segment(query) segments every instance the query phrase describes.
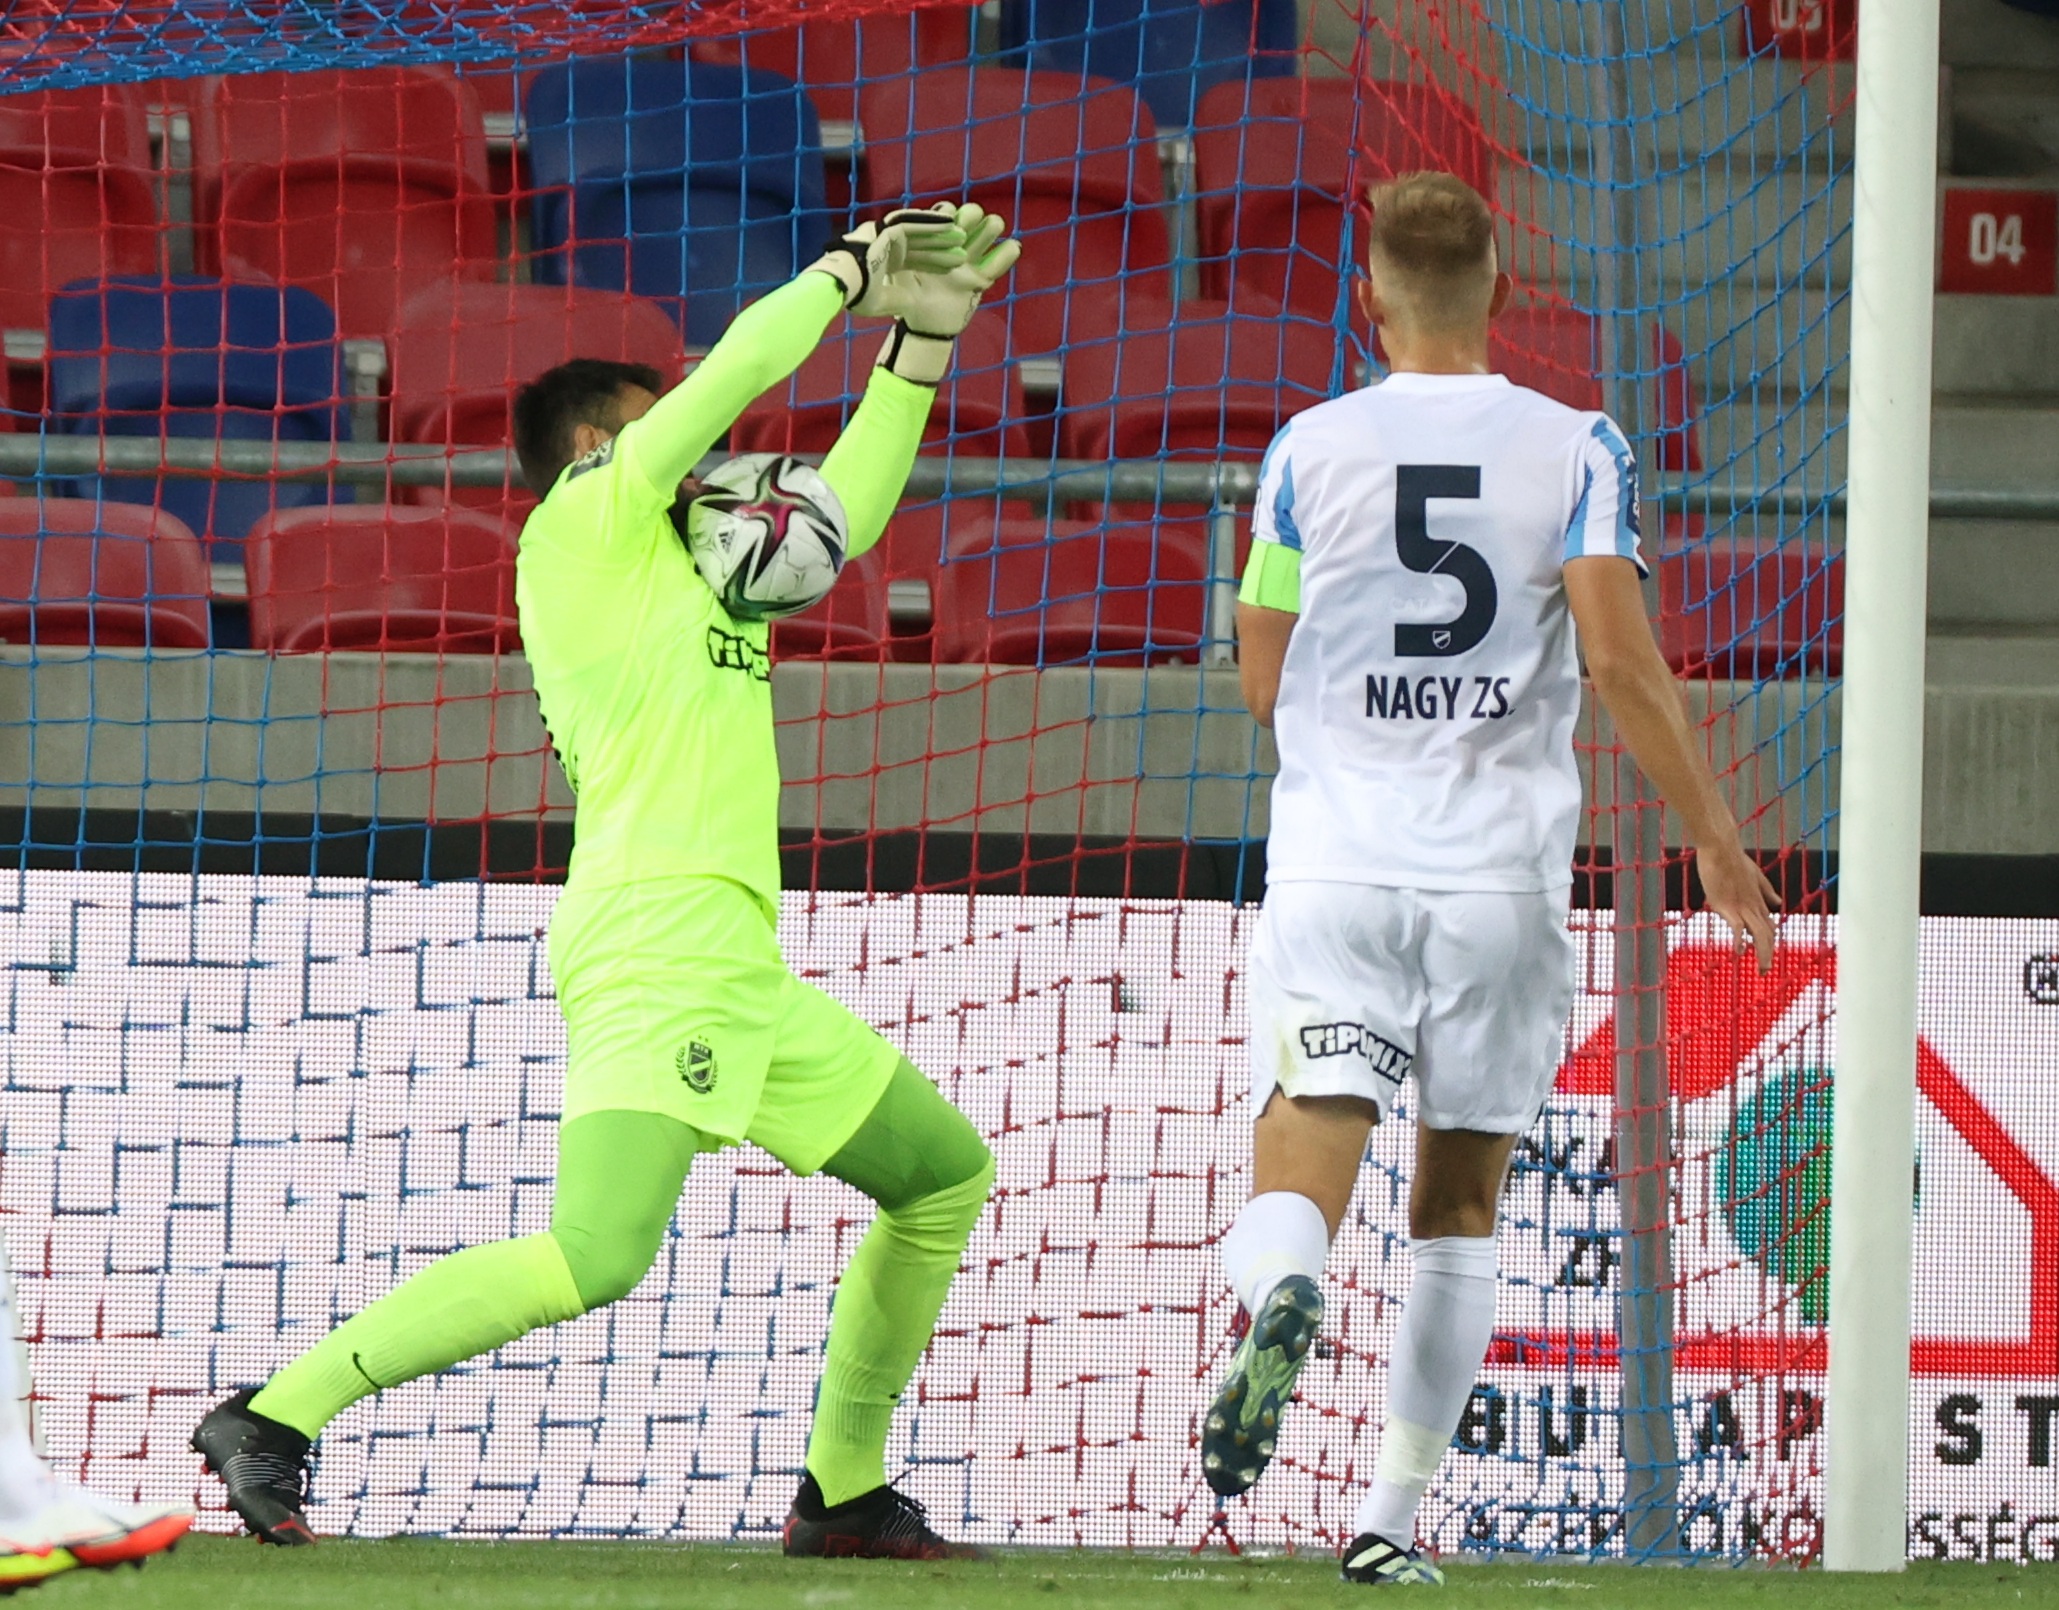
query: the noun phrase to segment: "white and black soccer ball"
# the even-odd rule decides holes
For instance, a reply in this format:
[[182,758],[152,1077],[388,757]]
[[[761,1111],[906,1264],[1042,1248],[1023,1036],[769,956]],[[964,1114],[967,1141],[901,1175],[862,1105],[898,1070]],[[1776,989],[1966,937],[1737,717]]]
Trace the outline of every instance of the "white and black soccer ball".
[[842,503],[818,469],[788,456],[757,452],[728,460],[700,482],[700,489],[686,510],[683,534],[696,567],[733,618],[745,621],[768,621],[799,613],[817,604],[830,592],[846,560],[849,528]]

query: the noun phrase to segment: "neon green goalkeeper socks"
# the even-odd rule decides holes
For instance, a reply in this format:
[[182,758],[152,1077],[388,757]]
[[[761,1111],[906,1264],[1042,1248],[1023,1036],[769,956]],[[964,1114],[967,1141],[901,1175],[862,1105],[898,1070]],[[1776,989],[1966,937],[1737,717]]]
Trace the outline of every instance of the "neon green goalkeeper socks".
[[492,1349],[531,1330],[586,1311],[558,1240],[547,1233],[463,1250],[438,1260],[348,1321],[273,1378],[251,1401],[251,1409],[314,1438],[344,1408],[375,1391],[439,1370]]
[[549,1233],[459,1251],[434,1263],[347,1322],[269,1381],[250,1407],[313,1438],[343,1409],[378,1390],[447,1368],[542,1326],[584,1313],[628,1293],[648,1269],[669,1225],[684,1179],[702,1140],[691,1127],[659,1114],[603,1110],[574,1120],[560,1130],[557,1187]]
[[878,1216],[842,1274],[834,1301],[824,1368],[805,1463],[831,1506],[883,1485],[885,1448],[893,1412],[924,1350],[995,1176],[992,1155],[967,1118],[945,1100],[929,1080],[903,1059],[869,1116],[824,1170],[863,1191],[879,1205]]
[[930,1338],[970,1232],[988,1196],[993,1177],[991,1164],[972,1178],[892,1211],[881,1211],[842,1275],[834,1302],[825,1365],[805,1461],[829,1505],[839,1504],[885,1483],[884,1455],[893,1412]]

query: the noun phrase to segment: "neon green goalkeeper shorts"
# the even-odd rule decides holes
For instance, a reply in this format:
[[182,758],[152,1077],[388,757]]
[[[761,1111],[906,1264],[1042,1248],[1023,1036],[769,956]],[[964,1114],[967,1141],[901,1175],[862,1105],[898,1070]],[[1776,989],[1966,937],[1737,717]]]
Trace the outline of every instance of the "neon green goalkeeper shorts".
[[848,1141],[876,1105],[901,1057],[898,1050],[840,1003],[792,974],[778,950],[773,917],[750,890],[725,878],[679,877],[589,890],[567,887],[549,924],[549,957],[569,1040],[563,1120],[608,1110],[660,1113],[718,1140],[759,1144],[798,1174],[813,1174]]

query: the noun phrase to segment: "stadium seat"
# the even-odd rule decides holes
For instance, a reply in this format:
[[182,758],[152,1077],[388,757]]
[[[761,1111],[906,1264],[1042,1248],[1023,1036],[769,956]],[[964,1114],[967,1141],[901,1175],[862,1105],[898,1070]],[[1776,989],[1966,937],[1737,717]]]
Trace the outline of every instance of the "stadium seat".
[[43,331],[50,297],[58,287],[78,279],[157,273],[161,247],[153,165],[143,97],[124,85],[89,90],[16,93],[0,96],[0,254],[0,328]]
[[518,124],[521,113],[521,102],[535,73],[510,62],[462,62],[453,64],[453,70],[474,90],[483,116],[490,118],[498,116]]
[[860,89],[860,117],[867,139],[860,197],[878,206],[964,196],[1004,216],[1025,245],[1024,257],[1007,282],[985,305],[1007,313],[1014,352],[1058,352],[1069,338],[1069,305],[1091,304],[1105,324],[1105,308],[1135,297],[1162,302],[1171,298],[1170,257],[1155,127],[1142,101],[1127,87],[1070,74],[987,68],[938,68]]
[[1205,299],[1179,305],[1136,303],[1124,308],[1121,322],[1102,331],[1077,331],[1063,353],[1059,454],[1069,458],[1219,457],[1226,447],[1233,454],[1261,454],[1288,417],[1330,395],[1337,345],[1329,331],[1307,322],[1280,318],[1277,310],[1258,303],[1237,307]]
[[825,600],[809,611],[774,623],[771,632],[771,653],[775,662],[797,659],[881,660],[889,633],[887,580],[874,550],[850,562]]
[[[734,452],[823,453],[833,445],[865,389],[885,330],[876,322],[833,329],[784,387],[776,387],[750,405],[736,423],[731,439]],[[981,311],[958,341],[952,370],[931,409],[923,440],[932,449],[945,446],[960,456],[1020,456],[1030,452],[1026,404],[1019,378],[1006,353],[1006,330],[999,315]]]
[[[1509,308],[1489,327],[1494,366],[1514,383],[1527,386],[1580,410],[1607,410],[1609,403],[1603,383],[1602,325],[1593,315],[1561,306],[1532,305]],[[1702,468],[1696,400],[1680,342],[1669,330],[1655,324],[1650,331],[1650,352],[1638,356],[1651,365],[1641,378],[1639,402],[1654,410],[1659,425],[1654,454],[1661,471],[1694,473]]]
[[[1328,330],[1260,306],[1236,309],[1218,302],[1192,301],[1177,309],[1139,307],[1114,334],[1077,339],[1065,352],[1058,450],[1064,458],[1214,462],[1222,459],[1258,462],[1286,419],[1330,395],[1337,344]],[[1075,503],[1072,512],[1085,519],[1158,530],[1161,542],[1182,545],[1208,563],[1207,502],[1182,502],[1168,495],[1153,502]],[[1249,543],[1250,510],[1237,509],[1236,563],[1240,568]]]
[[246,553],[252,647],[277,653],[367,649],[395,652],[502,653],[520,649],[514,594],[515,534],[500,518],[466,509],[370,506],[284,510],[261,519],[248,534]]
[[529,184],[526,139],[522,126],[522,103],[536,70],[507,61],[453,63],[454,72],[473,89],[479,103],[487,139],[487,167],[501,221],[513,230],[516,208],[525,206]]
[[1668,662],[1679,675],[1757,681],[1841,673],[1844,608],[1844,556],[1732,545],[1718,540],[1662,556],[1659,565],[1661,589],[1661,635]]
[[351,337],[384,336],[400,304],[419,286],[460,276],[493,278],[498,246],[481,111],[474,90],[447,69],[417,67],[216,78],[196,97],[192,115],[197,265],[202,272],[297,285],[318,293],[335,309],[340,330]]
[[796,84],[778,73],[717,63],[635,57],[578,60],[539,71],[529,91],[526,114],[532,175],[533,273],[540,283],[573,283],[686,300],[685,327],[690,345],[712,345],[741,305],[783,282],[815,255],[829,230],[818,116]]
[[[333,316],[321,299],[300,288],[226,283],[199,277],[123,280],[66,287],[50,304],[51,427],[68,434],[274,442],[334,442],[341,423],[342,372]],[[331,491],[323,482],[115,476],[70,482],[72,494],[164,507],[218,547],[234,544],[265,511],[330,501]],[[333,497],[349,501],[344,487]]]
[[1495,154],[1472,113],[1448,93],[1428,84],[1327,79],[1256,78],[1219,84],[1199,99],[1193,136],[1201,294],[1238,301],[1255,292],[1301,315],[1325,322],[1334,317],[1347,266],[1343,261],[1343,224],[1347,207],[1361,206],[1367,185],[1394,175],[1431,167],[1453,171],[1493,201]]
[[209,565],[201,543],[184,523],[161,510],[81,499],[20,497],[0,501],[0,642],[166,649],[202,649],[209,645]]
[[903,14],[883,14],[859,18],[818,17],[791,27],[764,29],[729,37],[696,41],[690,48],[693,59],[774,71],[800,83],[823,120],[857,121],[859,88],[865,82],[906,77],[921,69],[965,62],[971,46],[972,8],[961,5],[931,5]]
[[1035,0],[1004,0],[1000,16],[1000,43],[1005,51],[1026,50],[1032,68],[1076,75],[1084,73],[1131,85],[1142,95],[1162,128],[1185,128],[1193,124],[1197,98],[1209,88],[1226,81],[1298,71],[1299,15],[1293,0]]
[[[390,335],[392,439],[442,446],[493,447],[512,443],[511,405],[515,391],[547,369],[574,356],[650,364],[669,386],[682,377],[684,356],[679,326],[660,305],[624,293],[565,286],[451,283],[421,291],[404,306]],[[534,502],[516,479],[508,488],[449,488],[448,501],[524,513]]]
[[937,574],[935,658],[948,663],[1137,665],[1198,660],[1206,611],[1207,565],[1187,544],[1161,541],[1151,530],[1032,518],[975,517],[951,532],[949,557]]

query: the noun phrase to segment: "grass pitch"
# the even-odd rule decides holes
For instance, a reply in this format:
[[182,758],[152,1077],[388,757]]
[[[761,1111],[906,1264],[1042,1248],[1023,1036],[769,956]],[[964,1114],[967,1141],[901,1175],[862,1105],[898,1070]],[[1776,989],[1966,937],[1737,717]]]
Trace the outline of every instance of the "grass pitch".
[[[1218,1550],[1198,1556],[1081,1551],[1010,1551],[991,1564],[901,1565],[846,1561],[788,1561],[767,1548],[616,1543],[328,1542],[313,1550],[262,1549],[248,1540],[197,1536],[141,1572],[76,1572],[50,1582],[23,1610],[118,1605],[134,1610],[657,1610],[835,1610],[1028,1610],[1062,1605],[1114,1610],[1363,1605],[1367,1590],[1340,1583],[1330,1558],[1234,1558]],[[2059,1610],[2059,1566],[1918,1565],[1899,1577],[1829,1576],[1819,1571],[1713,1568],[1682,1571],[1541,1563],[1451,1566],[1446,1590],[1419,1590],[1435,1610],[1681,1610]]]

